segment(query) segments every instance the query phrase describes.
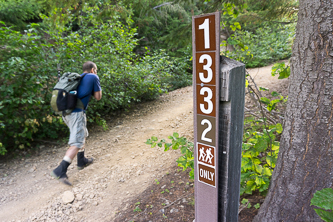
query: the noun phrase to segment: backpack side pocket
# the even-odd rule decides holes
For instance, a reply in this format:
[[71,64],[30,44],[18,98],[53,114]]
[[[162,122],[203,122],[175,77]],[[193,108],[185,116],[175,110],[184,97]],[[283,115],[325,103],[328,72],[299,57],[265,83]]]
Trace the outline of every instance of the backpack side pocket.
[[67,105],[68,93],[64,90],[59,89],[58,92],[58,94],[56,102],[58,110],[59,111],[63,111],[67,109]]
[[77,96],[76,91],[70,91],[72,92],[68,93],[67,104],[67,109],[75,109],[77,104]]

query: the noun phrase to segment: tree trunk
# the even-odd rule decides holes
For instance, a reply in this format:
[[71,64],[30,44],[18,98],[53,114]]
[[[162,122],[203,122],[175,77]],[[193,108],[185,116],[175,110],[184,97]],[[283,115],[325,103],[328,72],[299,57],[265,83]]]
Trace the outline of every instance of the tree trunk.
[[273,173],[269,192],[254,221],[260,222],[273,221],[298,221],[302,222],[309,221],[322,221],[310,205],[311,198],[316,191],[323,188],[332,187],[333,167],[332,149],[333,145],[333,128],[332,119],[333,113],[332,109],[333,99],[333,0],[300,0],[300,6],[291,62],[291,71],[289,91],[289,96],[284,125],[284,131],[281,138],[280,151],[276,167]]

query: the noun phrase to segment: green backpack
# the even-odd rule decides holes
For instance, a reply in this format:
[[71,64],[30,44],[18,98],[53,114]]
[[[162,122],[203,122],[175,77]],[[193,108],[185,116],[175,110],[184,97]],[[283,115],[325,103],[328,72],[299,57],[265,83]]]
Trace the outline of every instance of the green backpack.
[[58,115],[62,115],[64,116],[69,114],[76,108],[84,109],[84,106],[82,102],[77,96],[77,89],[79,85],[81,80],[86,74],[86,73],[82,76],[79,75],[81,74],[67,72],[62,75],[58,82],[53,89],[51,100],[51,107],[54,113]]

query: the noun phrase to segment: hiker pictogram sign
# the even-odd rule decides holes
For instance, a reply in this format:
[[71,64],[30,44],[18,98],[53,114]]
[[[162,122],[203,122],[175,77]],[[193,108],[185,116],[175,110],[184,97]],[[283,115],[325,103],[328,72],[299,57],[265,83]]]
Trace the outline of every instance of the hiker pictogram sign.
[[210,185],[216,188],[215,179],[216,174],[215,169],[215,148],[216,147],[204,145],[206,144],[197,143],[197,152],[198,174],[198,179],[199,181]]
[[197,143],[197,151],[198,163],[200,163],[204,165],[206,165],[210,167],[215,167],[215,148],[211,146],[208,146],[203,144]]

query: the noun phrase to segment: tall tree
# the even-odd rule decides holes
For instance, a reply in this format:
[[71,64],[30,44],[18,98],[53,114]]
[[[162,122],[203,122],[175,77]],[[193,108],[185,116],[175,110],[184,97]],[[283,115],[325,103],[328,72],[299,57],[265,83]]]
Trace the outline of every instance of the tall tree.
[[332,186],[333,168],[333,124],[332,120],[333,114],[333,22],[333,0],[301,0],[296,34],[291,62],[291,71],[289,91],[289,96],[284,125],[284,131],[281,138],[280,151],[276,167],[273,173],[270,189],[264,203],[254,221],[321,221],[310,205],[310,201],[315,191]]

